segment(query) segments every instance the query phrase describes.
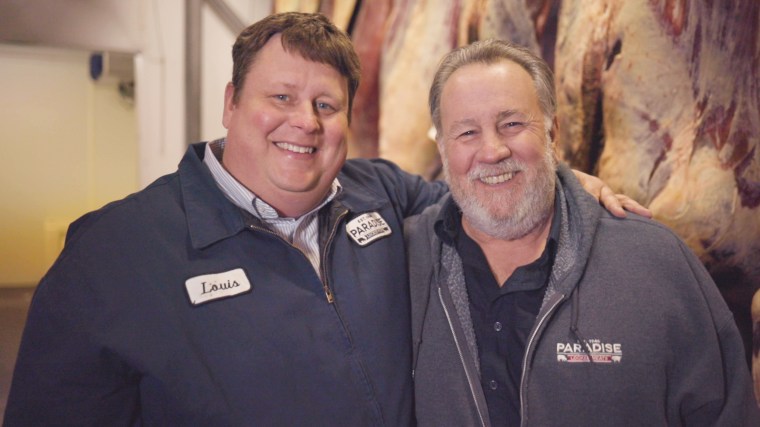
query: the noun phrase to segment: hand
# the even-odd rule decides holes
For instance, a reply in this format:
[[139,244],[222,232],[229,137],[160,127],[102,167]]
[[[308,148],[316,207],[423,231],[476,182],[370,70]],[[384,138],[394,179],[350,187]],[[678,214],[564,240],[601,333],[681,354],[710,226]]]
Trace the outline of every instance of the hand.
[[611,188],[603,181],[595,176],[573,169],[573,172],[579,180],[583,187],[587,191],[599,201],[610,213],[617,217],[624,218],[626,215],[626,210],[648,218],[652,218],[652,212],[628,196],[621,194],[615,194]]

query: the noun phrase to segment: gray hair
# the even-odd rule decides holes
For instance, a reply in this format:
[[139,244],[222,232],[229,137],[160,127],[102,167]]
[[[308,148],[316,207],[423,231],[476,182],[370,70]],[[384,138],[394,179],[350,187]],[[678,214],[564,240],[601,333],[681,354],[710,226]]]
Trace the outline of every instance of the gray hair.
[[440,104],[443,87],[452,74],[460,68],[467,65],[479,63],[488,64],[493,64],[503,60],[514,62],[526,70],[531,77],[538,95],[539,105],[544,115],[546,127],[550,127],[556,112],[556,99],[553,73],[546,62],[526,48],[502,40],[492,39],[486,39],[456,49],[444,56],[436,72],[429,94],[429,105],[432,121],[439,135],[441,130]]

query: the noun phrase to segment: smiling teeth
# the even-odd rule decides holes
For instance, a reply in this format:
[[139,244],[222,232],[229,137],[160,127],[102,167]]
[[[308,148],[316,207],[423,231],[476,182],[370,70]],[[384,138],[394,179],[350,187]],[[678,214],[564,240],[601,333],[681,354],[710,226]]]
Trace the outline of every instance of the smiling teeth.
[[480,178],[481,182],[486,184],[493,185],[505,182],[511,180],[515,174],[512,172],[509,173],[506,173],[501,175],[484,177]]
[[283,149],[293,152],[303,154],[310,154],[314,152],[316,148],[310,147],[303,147],[288,143],[276,143],[276,146]]

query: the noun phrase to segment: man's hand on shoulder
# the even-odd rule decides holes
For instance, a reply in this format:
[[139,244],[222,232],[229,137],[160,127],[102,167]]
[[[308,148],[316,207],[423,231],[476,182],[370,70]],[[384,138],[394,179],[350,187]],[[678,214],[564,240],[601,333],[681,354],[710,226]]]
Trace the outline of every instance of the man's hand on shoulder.
[[626,217],[626,210],[648,218],[652,218],[652,212],[631,198],[623,194],[615,194],[613,190],[603,181],[595,176],[573,169],[572,171],[579,180],[583,187],[587,191],[593,196],[611,213],[615,216],[622,218]]

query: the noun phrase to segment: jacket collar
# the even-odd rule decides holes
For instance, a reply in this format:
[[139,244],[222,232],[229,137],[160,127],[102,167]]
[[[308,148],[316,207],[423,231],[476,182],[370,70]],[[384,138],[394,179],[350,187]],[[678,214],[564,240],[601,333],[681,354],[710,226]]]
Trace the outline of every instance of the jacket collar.
[[228,200],[217,186],[211,174],[203,162],[205,143],[198,143],[190,146],[180,163],[178,172],[179,176],[183,203],[192,247],[196,249],[202,249],[238,233],[246,227],[243,212]]
[[[178,171],[182,196],[192,248],[202,249],[234,235],[247,228],[252,217],[228,200],[216,184],[210,172],[203,162],[205,143],[198,143],[190,146],[180,163]],[[343,169],[338,178],[343,188],[334,198],[333,203],[340,203],[352,212],[366,212],[379,209],[389,203],[388,196],[377,194],[366,185],[352,177],[342,178]]]
[[585,190],[567,165],[559,164],[557,172],[557,186],[559,190],[557,193],[561,212],[559,243],[551,276],[550,285],[547,291],[547,299],[556,291],[568,296],[575,287],[584,273],[600,218],[604,211],[597,200]]

